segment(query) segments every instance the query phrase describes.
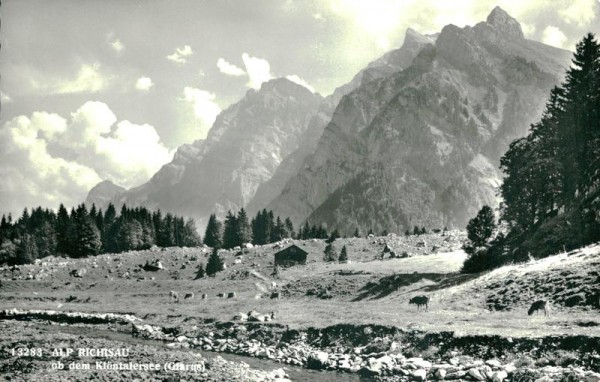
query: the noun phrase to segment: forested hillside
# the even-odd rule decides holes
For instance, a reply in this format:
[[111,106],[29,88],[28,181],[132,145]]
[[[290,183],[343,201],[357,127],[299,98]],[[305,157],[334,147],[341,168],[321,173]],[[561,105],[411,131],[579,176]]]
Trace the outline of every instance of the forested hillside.
[[93,205],[89,211],[84,203],[68,212],[62,203],[57,213],[48,209],[36,208],[30,212],[26,209],[18,220],[13,222],[11,216],[3,216],[0,225],[0,263],[19,264],[31,263],[36,259],[56,255],[66,255],[72,257],[85,257],[108,252],[120,252],[132,250],[148,249],[154,245],[165,247],[170,246],[198,246],[201,242],[194,221],[190,219],[186,221],[181,217],[167,214],[164,217],[160,211],[152,212],[143,207],[131,209],[123,206],[118,216],[114,206],[110,204],[104,213]]
[[488,235],[488,243],[477,243],[470,261],[474,271],[494,267],[507,262],[527,260],[529,256],[544,257],[562,251],[574,249],[600,240],[600,47],[593,34],[588,34],[578,45],[564,83],[551,90],[542,118],[532,125],[528,136],[513,141],[501,161],[501,168],[506,176],[500,190],[503,201],[500,210],[501,232],[496,235]]

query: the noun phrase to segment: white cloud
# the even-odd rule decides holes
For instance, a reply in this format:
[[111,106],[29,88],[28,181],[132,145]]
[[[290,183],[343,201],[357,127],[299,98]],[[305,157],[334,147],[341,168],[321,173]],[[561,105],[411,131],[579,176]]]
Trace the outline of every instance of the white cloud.
[[151,78],[147,77],[141,77],[139,78],[138,78],[135,85],[136,89],[140,90],[141,91],[149,91],[154,85],[154,84]]
[[167,56],[167,60],[168,59],[179,64],[184,64],[187,62],[187,58],[191,56],[193,53],[192,48],[188,45],[184,45],[186,46],[176,48],[176,51],[172,54]]
[[165,163],[171,160],[172,154],[161,142],[156,130],[151,125],[137,125],[127,121],[116,122],[117,118],[105,103],[98,102],[87,102],[71,115],[70,121],[58,115],[35,111],[30,117],[20,116],[6,122],[0,130],[0,141],[3,147],[0,151],[0,173],[3,177],[3,186],[0,190],[1,199],[9,201],[8,210],[19,211],[26,206],[45,205],[49,207],[57,207],[59,203],[74,205],[84,200],[90,188],[102,180],[107,179],[126,187],[136,186],[146,181]]
[[5,149],[0,151],[0,172],[3,178],[3,189],[0,193],[2,198],[8,204],[3,207],[9,211],[20,211],[25,207],[32,207],[40,204],[56,208],[61,201],[67,205],[73,205],[83,201],[88,190],[102,179],[92,168],[52,155],[48,151],[48,141],[38,136],[38,132],[44,130],[52,130],[45,125],[55,125],[60,119],[66,127],[66,121],[59,116],[41,112],[31,118],[22,115],[7,122],[0,131],[0,139],[5,145]]
[[542,42],[546,44],[561,48],[563,48],[565,43],[567,39],[566,35],[557,27],[553,26],[549,26],[544,29],[542,36]]
[[60,94],[69,94],[86,92],[93,93],[100,91],[106,86],[106,82],[100,72],[100,64],[96,63],[95,64],[89,65],[83,64],[80,68],[76,78],[62,83],[56,86],[55,93]]
[[300,76],[293,74],[295,75],[290,75],[286,76],[287,79],[306,88],[312,92],[313,93],[315,93],[315,88],[313,87],[309,84],[303,79],[299,77]]
[[246,72],[242,69],[233,64],[230,63],[224,59],[223,58],[219,58],[217,62],[217,67],[219,68],[220,72],[228,75],[235,76],[241,76],[246,74]]
[[216,95],[203,90],[190,87],[185,87],[183,92],[185,101],[191,105],[192,105],[195,117],[201,121],[205,127],[210,128],[221,111],[220,107],[214,102]]
[[113,50],[118,53],[121,53],[125,48],[125,47],[119,39],[113,40],[115,41],[110,42],[110,45]]
[[242,57],[249,79],[247,86],[254,89],[259,89],[262,84],[263,83],[273,78],[270,72],[270,65],[267,60],[259,58],[249,56],[247,53],[243,53]]
[[595,17],[595,11],[594,13],[595,5],[595,0],[576,0],[568,2],[569,6],[565,9],[561,9],[558,14],[563,17],[566,22],[570,24],[572,23],[576,24],[581,27],[589,24]]

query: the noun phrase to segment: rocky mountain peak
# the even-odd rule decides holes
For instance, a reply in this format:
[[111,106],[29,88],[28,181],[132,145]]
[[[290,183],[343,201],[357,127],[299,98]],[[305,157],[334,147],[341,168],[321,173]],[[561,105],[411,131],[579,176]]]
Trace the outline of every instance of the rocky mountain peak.
[[406,29],[404,44],[402,45],[422,44],[430,44],[434,42],[428,37],[418,32],[411,28]]
[[497,5],[491,12],[487,18],[486,22],[493,27],[499,31],[511,37],[523,39],[524,37],[520,23],[501,8]]
[[108,204],[111,200],[125,191],[125,188],[119,186],[115,184],[109,180],[104,180],[92,188],[89,193],[85,202],[89,207],[93,204],[100,208],[105,209]]
[[261,94],[276,92],[281,94],[288,95],[303,97],[314,97],[314,93],[306,87],[301,85],[286,78],[282,77],[278,78],[275,78],[263,83],[258,93]]

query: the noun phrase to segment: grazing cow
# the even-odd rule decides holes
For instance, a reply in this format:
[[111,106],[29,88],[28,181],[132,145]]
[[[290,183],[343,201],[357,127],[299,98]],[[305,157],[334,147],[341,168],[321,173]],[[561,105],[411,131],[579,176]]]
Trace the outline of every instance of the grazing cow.
[[528,311],[528,315],[531,315],[535,312],[539,310],[543,310],[546,317],[547,315],[548,317],[549,309],[549,304],[547,301],[543,300],[539,300],[534,302],[531,306]]
[[170,291],[170,298],[176,302],[179,302],[179,297],[178,292],[174,291]]
[[193,299],[194,297],[194,293],[186,293],[184,297],[184,299]]
[[224,293],[221,293],[217,294],[217,297],[222,298],[226,297],[225,296],[225,294]]
[[205,293],[203,294],[202,294],[201,298],[202,300],[206,300],[208,297],[209,296]]
[[140,328],[136,325],[132,323],[132,327],[131,332],[132,338],[135,337],[139,337],[140,333]]
[[416,304],[418,308],[419,310],[421,306],[424,306],[426,311],[427,310],[428,310],[429,297],[424,295],[420,296],[416,296],[410,299],[409,304]]
[[236,296],[236,292],[230,292],[227,294],[227,298],[235,298]]
[[276,291],[275,291],[271,293],[270,298],[271,299],[280,299],[280,292]]

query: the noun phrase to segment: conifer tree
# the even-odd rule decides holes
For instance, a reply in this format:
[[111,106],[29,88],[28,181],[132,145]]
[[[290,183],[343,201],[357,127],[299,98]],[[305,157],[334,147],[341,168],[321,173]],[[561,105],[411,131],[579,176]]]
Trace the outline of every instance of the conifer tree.
[[72,252],[72,248],[74,243],[71,239],[69,235],[73,229],[70,228],[71,222],[67,211],[63,204],[61,203],[58,210],[56,223],[57,243],[57,247],[56,252],[63,254],[68,254]]
[[348,257],[346,245],[344,245],[341,250],[339,258],[339,262],[346,262],[348,261]]
[[329,262],[333,262],[337,261],[337,253],[334,246],[333,247],[333,243],[328,243],[324,251],[324,261]]
[[293,224],[290,218],[288,217],[287,217],[284,222],[286,230],[286,237],[289,238],[293,238],[295,237],[295,233]]
[[219,255],[218,253],[218,249],[214,247],[213,251],[209,257],[206,267],[206,274],[209,276],[213,276],[224,269],[224,265],[223,261]]
[[327,240],[325,241],[328,243],[333,243],[336,239],[340,238],[340,234],[338,230],[336,229],[334,229]]
[[237,244],[238,240],[237,227],[237,219],[234,214],[229,210],[226,216],[224,224],[223,243],[223,248],[229,249],[234,248]]
[[241,208],[238,214],[236,221],[236,235],[235,246],[240,246],[246,243],[252,243],[252,233],[247,214],[244,208]]
[[210,247],[215,248],[219,248],[222,246],[221,233],[221,223],[217,219],[215,214],[211,214],[205,231],[204,240],[204,244]]

